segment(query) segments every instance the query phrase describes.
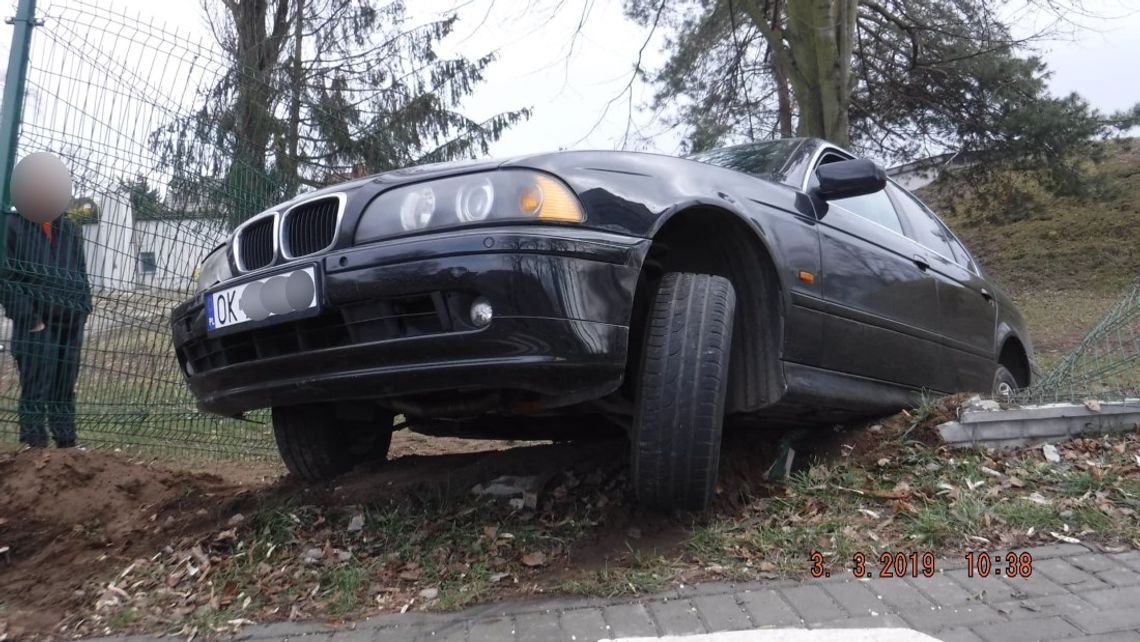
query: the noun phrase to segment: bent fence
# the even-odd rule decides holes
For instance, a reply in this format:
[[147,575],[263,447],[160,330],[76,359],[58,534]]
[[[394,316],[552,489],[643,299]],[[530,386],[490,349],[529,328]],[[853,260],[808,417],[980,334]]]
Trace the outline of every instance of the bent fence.
[[[10,74],[5,83],[23,105],[17,134],[4,151],[18,158],[35,151],[49,151],[63,158],[74,178],[76,198],[66,216],[80,235],[91,296],[89,310],[82,298],[81,274],[27,260],[43,240],[30,233],[7,239],[7,269],[0,287],[0,300],[16,306],[29,302],[49,319],[47,335],[30,344],[28,330],[0,321],[0,439],[15,442],[21,409],[16,355],[28,378],[53,389],[44,399],[24,401],[25,421],[66,424],[68,367],[68,327],[82,324],[74,409],[81,445],[111,447],[142,453],[184,456],[266,457],[273,452],[271,432],[264,416],[244,421],[219,419],[196,413],[171,345],[168,321],[171,308],[195,293],[195,272],[202,257],[222,240],[229,226],[217,202],[216,168],[209,165],[211,155],[192,148],[197,143],[178,137],[207,94],[229,71],[213,47],[109,9],[75,0],[36,6],[23,0],[16,21],[33,27],[33,38],[27,51],[14,39],[13,58],[27,54],[26,86]],[[235,187],[230,203],[248,195]],[[214,153],[222,152],[227,141],[219,141]]]

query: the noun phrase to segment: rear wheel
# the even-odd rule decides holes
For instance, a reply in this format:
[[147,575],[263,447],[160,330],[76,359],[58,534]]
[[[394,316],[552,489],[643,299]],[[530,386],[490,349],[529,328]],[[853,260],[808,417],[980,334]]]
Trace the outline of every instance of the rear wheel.
[[631,436],[631,465],[634,488],[640,503],[657,508],[700,511],[711,503],[718,471],[735,304],[733,285],[724,277],[687,273],[668,273],[663,277],[651,307],[645,332]]
[[995,371],[993,389],[993,395],[999,399],[1008,399],[1021,387],[1013,373],[1003,365],[999,364]]
[[339,416],[335,406],[316,404],[312,405],[274,408],[272,414],[274,433],[280,456],[290,472],[308,481],[324,481],[345,473],[359,463],[381,461],[386,458],[392,438],[392,416],[386,413],[370,420],[357,417],[345,418]]

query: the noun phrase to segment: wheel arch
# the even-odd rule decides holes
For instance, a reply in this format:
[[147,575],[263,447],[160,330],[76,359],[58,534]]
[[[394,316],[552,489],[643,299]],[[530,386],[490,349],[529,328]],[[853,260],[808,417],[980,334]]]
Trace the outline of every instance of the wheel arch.
[[1028,387],[1032,382],[1032,370],[1025,345],[1015,333],[1009,333],[1002,341],[998,356],[998,364],[1007,367],[1022,387]]
[[726,405],[727,412],[742,412],[758,409],[777,401],[786,387],[779,360],[783,342],[783,318],[788,305],[786,287],[781,281],[777,260],[762,232],[742,214],[719,204],[692,202],[676,208],[657,222],[651,238],[652,242],[642,266],[635,295],[631,323],[630,372],[635,373],[641,357],[641,343],[644,337],[644,319],[661,276],[667,272],[693,272],[723,276],[733,284],[737,298]]

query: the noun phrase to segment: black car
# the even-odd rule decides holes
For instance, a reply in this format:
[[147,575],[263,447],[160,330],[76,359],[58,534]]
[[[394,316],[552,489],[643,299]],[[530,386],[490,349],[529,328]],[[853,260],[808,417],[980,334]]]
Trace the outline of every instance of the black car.
[[757,425],[823,425],[890,413],[914,403],[916,392],[1008,392],[1030,384],[1031,345],[1022,317],[937,216],[873,164],[817,139],[790,139],[724,148],[687,158],[624,152],[560,152],[512,159],[415,166],[309,193],[249,219],[202,263],[199,294],[172,312],[173,342],[187,381],[203,410],[231,417],[270,407],[279,451],[291,472],[313,481],[337,475],[364,459],[385,457],[396,415],[415,431],[476,437],[571,437],[604,428],[625,428],[631,441],[632,477],[640,501],[657,507],[701,509],[710,502],[717,473],[723,420]]

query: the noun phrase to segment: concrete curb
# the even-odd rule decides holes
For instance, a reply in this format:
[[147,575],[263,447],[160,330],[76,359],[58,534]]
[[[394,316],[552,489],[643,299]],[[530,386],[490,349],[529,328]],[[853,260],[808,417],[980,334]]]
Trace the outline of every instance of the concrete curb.
[[1107,402],[1096,404],[1054,404],[998,410],[964,410],[959,420],[942,424],[937,429],[946,444],[958,447],[1018,447],[1061,442],[1081,434],[1125,432],[1140,428],[1140,400],[1129,400],[1122,402]]

